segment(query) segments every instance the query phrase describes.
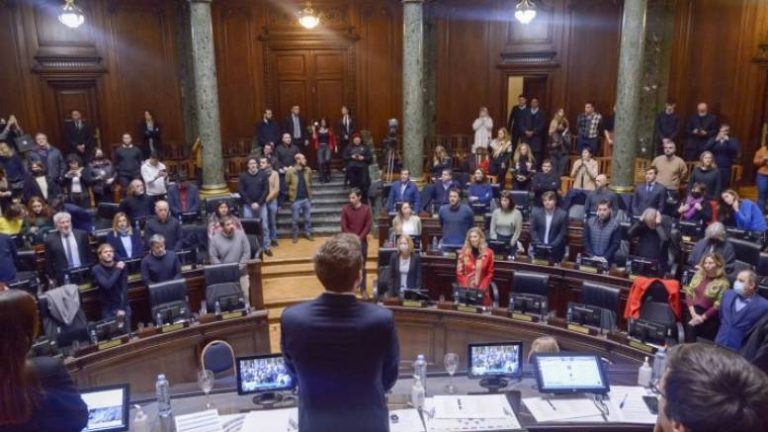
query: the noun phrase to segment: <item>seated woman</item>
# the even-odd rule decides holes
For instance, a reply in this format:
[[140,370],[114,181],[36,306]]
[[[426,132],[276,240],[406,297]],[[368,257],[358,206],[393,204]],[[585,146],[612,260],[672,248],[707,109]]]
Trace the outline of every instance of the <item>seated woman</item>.
[[431,163],[431,175],[433,180],[440,177],[444,169],[452,169],[452,159],[448,155],[444,147],[439,145],[434,148],[434,154]]
[[686,307],[684,311],[685,335],[685,342],[695,342],[700,337],[713,341],[718,332],[719,324],[719,310],[723,294],[731,286],[725,275],[725,262],[720,254],[708,253],[700,261],[699,268],[694,275],[689,285],[684,287]]
[[678,209],[681,221],[697,222],[706,224],[710,222],[712,218],[712,209],[710,204],[707,200],[707,186],[703,183],[695,183],[690,189],[690,193]]
[[464,245],[460,251],[458,256],[456,273],[458,286],[482,290],[484,299],[482,303],[486,306],[491,306],[490,286],[494,276],[494,255],[492,250],[487,247],[483,231],[476,227],[472,227],[467,233]]
[[573,165],[570,176],[574,178],[573,189],[591,190],[596,190],[596,179],[599,173],[599,166],[597,161],[592,158],[592,154],[589,148],[584,148],[581,153],[581,158],[576,160]]
[[145,254],[145,247],[139,230],[134,230],[127,215],[122,212],[117,212],[113,218],[112,230],[106,235],[106,242],[112,246],[115,255],[118,260],[124,260],[134,258],[142,258]]
[[486,177],[484,173],[481,169],[477,169],[474,173],[473,178],[468,191],[468,197],[470,204],[482,204],[487,212],[490,208],[491,202],[493,198],[492,186],[486,181]]
[[25,236],[29,237],[33,243],[42,243],[49,230],[53,230],[52,212],[45,201],[40,196],[33,196],[28,203],[28,207],[26,216],[22,230]]
[[534,169],[536,162],[529,145],[526,143],[521,143],[515,151],[511,168],[513,175],[513,190],[528,190],[529,188],[531,179],[535,171]]
[[393,232],[395,236],[407,235],[413,239],[419,239],[421,235],[422,227],[421,221],[419,217],[413,213],[410,203],[406,201],[402,203],[393,221]]
[[18,203],[15,203],[10,206],[0,218],[0,234],[5,234],[11,236],[21,234],[24,221],[25,210],[22,204]]
[[512,156],[513,148],[510,135],[506,128],[501,127],[497,133],[497,137],[491,141],[490,148],[491,153],[490,172],[492,176],[498,176],[498,182],[503,190],[505,186],[505,180],[507,169]]
[[390,273],[390,279],[389,296],[394,297],[399,297],[403,289],[421,289],[422,285],[422,278],[420,258],[418,253],[414,253],[414,245],[412,239],[407,235],[402,235],[398,238],[397,245],[397,252],[390,255],[389,269]]
[[81,431],[87,424],[89,416],[87,406],[81,398],[61,359],[49,357],[27,357],[39,331],[38,309],[34,297],[22,290],[0,291],[0,326],[3,330],[3,337],[0,337],[0,351],[3,357],[0,373],[3,377],[0,381],[0,430],[10,432],[36,431],[55,432],[70,432]]
[[214,212],[210,215],[208,223],[208,238],[210,239],[222,231],[222,227],[220,221],[224,216],[231,216],[235,224],[235,228],[239,230],[243,230],[242,224],[238,218],[232,214],[229,204],[225,201],[220,201]]
[[721,200],[718,212],[718,216],[725,225],[735,227],[742,230],[756,232],[763,232],[767,229],[765,217],[755,203],[747,199],[740,198],[736,191],[729,189],[722,192],[721,196]]
[[502,190],[500,200],[500,206],[492,212],[489,234],[490,239],[507,242],[510,246],[510,250],[513,255],[518,251],[523,251],[522,245],[518,241],[522,230],[523,222],[523,217],[521,213],[515,206],[511,192]]

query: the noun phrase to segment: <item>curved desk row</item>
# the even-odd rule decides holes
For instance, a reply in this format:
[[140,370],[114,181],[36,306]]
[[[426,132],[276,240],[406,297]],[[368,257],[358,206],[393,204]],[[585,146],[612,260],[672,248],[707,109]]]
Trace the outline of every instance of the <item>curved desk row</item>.
[[172,332],[158,334],[141,338],[134,338],[123,344],[65,360],[65,364],[76,383],[81,388],[114,384],[129,383],[132,396],[154,392],[156,376],[160,373],[165,373],[171,383],[185,383],[196,382],[201,350],[211,340],[224,340],[231,344],[237,355],[270,353],[268,317],[267,311],[261,310],[239,318],[192,325]]

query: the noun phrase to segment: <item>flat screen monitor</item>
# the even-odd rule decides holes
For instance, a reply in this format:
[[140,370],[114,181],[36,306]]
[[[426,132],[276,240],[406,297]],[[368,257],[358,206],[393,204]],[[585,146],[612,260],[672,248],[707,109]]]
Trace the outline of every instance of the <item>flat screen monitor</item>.
[[636,276],[656,277],[660,275],[659,264],[657,260],[652,260],[637,256],[629,256],[627,260],[631,260],[631,264],[628,269],[630,274]]
[[219,303],[222,312],[231,312],[235,310],[245,308],[244,301],[241,295],[232,294],[230,295],[224,295],[218,298],[217,300]]
[[593,257],[581,257],[581,265],[580,269],[586,271],[586,269],[582,269],[582,267],[591,267],[600,271],[605,271],[609,269],[608,262],[604,259]]
[[91,271],[90,267],[86,266],[81,266],[68,269],[65,273],[68,276],[70,283],[80,286],[85,285],[91,285],[90,279]]
[[572,302],[568,302],[568,322],[584,326],[590,326],[600,328],[602,321],[602,315],[603,309],[597,306]]
[[142,260],[141,256],[136,258],[130,258],[123,261],[128,271],[128,275],[140,274],[141,270],[141,264]]
[[501,256],[505,257],[512,254],[512,249],[510,243],[505,241],[493,240],[488,240],[488,246],[494,251],[494,255]]
[[429,301],[431,300],[426,290],[418,289],[405,288],[400,291],[402,298],[406,300],[421,301]]
[[243,227],[244,232],[248,235],[258,235],[262,228],[260,219],[252,218],[244,218],[240,220]]
[[696,241],[702,237],[703,233],[703,227],[700,222],[688,221],[679,221],[678,224],[678,228],[682,237],[684,241],[693,242],[691,241]]
[[592,354],[564,353],[544,353],[536,354],[533,359],[539,391],[543,393],[565,394],[570,393],[590,393],[605,394],[611,390],[601,360],[598,355]]
[[112,432],[127,431],[129,427],[129,384],[122,384],[89,389],[80,392],[82,399],[88,407],[88,423],[83,432]]
[[240,357],[236,358],[237,380],[238,394],[242,395],[258,393],[271,393],[279,391],[285,391],[293,389],[295,385],[293,378],[289,373],[287,369],[283,358],[281,354],[263,355]]
[[666,325],[661,323],[640,319],[630,320],[628,324],[628,329],[629,335],[638,339],[645,343],[645,342],[649,342],[661,345],[666,344],[667,340],[671,335],[671,329]]
[[176,252],[178,258],[183,271],[190,269],[193,266],[197,264],[197,250],[193,248],[189,249],[181,249]]
[[539,260],[551,262],[553,261],[552,252],[552,248],[550,245],[536,244],[533,247],[533,257],[535,260]]
[[455,287],[453,294],[454,301],[460,304],[471,305],[483,305],[484,301],[484,295],[482,291],[478,289],[472,288]]
[[98,340],[102,341],[105,340],[109,340],[127,334],[127,330],[124,322],[119,322],[115,319],[111,319],[107,320],[103,320],[94,324],[92,330],[96,333]]
[[543,315],[547,314],[547,309],[548,309],[546,297],[540,295],[525,293],[516,293],[510,292],[509,297],[509,308],[510,312],[514,312],[531,313]]
[[468,345],[468,374],[470,378],[520,378],[522,375],[523,353],[523,346],[522,342],[499,342],[495,343],[481,343]]

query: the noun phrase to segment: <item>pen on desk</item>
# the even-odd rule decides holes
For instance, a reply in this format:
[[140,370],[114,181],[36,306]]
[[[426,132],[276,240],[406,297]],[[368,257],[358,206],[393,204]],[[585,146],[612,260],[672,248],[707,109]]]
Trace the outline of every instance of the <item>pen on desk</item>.
[[462,406],[461,399],[459,398],[457,398],[458,408],[460,410],[462,410]]
[[549,399],[545,399],[545,400],[555,412],[556,411],[558,410],[556,408]]
[[626,393],[619,405],[619,408],[622,409],[625,404],[626,401],[628,397],[628,393]]

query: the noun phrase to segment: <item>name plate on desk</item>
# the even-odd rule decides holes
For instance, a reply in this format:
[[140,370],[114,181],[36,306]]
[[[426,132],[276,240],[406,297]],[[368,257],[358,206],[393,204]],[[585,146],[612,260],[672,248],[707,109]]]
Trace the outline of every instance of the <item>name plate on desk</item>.
[[658,350],[654,347],[646,344],[636,340],[630,339],[628,343],[630,347],[652,354],[653,354]]
[[533,264],[543,266],[549,266],[551,265],[549,261],[547,260],[535,259],[535,257],[532,261]]
[[493,309],[492,307],[491,313],[493,316],[497,316],[508,317],[510,316],[509,310],[505,308],[494,307]]
[[402,300],[402,307],[420,308],[424,307],[424,303],[422,301],[416,300]]
[[691,243],[692,241],[692,237],[690,236],[683,235],[682,237],[682,241],[687,243]]
[[88,282],[83,284],[78,285],[78,291],[82,293],[90,291],[96,288],[94,287],[93,287],[92,283]]
[[598,269],[596,267],[581,265],[583,266],[579,266],[578,270],[583,272],[595,274],[598,273]]
[[185,265],[181,266],[181,271],[183,272],[187,272],[193,270],[193,265],[189,264],[190,265]]
[[438,303],[438,309],[441,310],[455,310],[455,304],[451,302],[441,301],[439,302]]
[[221,320],[228,320],[242,317],[244,315],[244,311],[232,311],[234,312],[230,312],[221,314]]
[[98,344],[98,348],[99,350],[103,350],[113,348],[119,346],[123,343],[122,339],[114,339],[109,341],[103,342]]
[[569,323],[567,326],[567,329],[573,331],[589,335],[595,335],[597,332],[594,330],[584,326]]
[[139,273],[135,273],[133,274],[129,274],[128,277],[128,281],[129,283],[139,281],[141,280],[141,274]]
[[539,321],[538,317],[522,313],[513,312],[510,317],[515,320],[530,322],[537,322]]
[[480,310],[480,308],[476,306],[462,305],[458,305],[456,308],[457,311],[473,313],[478,313]]
[[162,333],[165,333],[180,330],[184,328],[185,328],[185,323],[181,322],[183,323],[179,323],[168,325],[164,325],[161,329]]

